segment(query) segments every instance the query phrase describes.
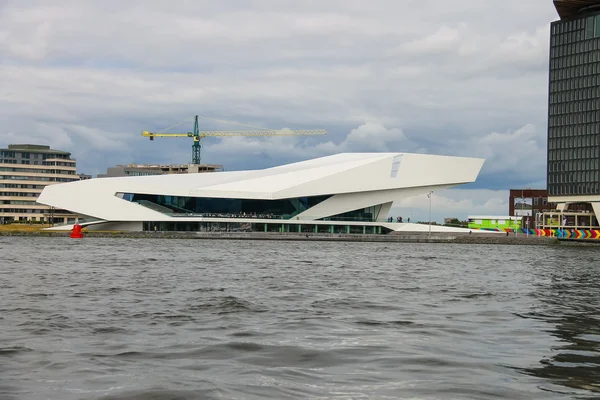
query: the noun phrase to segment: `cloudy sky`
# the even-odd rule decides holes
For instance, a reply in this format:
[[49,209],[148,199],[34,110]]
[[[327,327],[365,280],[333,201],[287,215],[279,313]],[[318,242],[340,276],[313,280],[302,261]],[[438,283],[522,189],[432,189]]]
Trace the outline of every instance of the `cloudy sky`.
[[[465,219],[468,214],[508,214],[508,188],[517,187],[545,188],[548,41],[549,23],[557,18],[551,0],[371,0],[367,2],[355,0],[161,0],[0,0],[0,147],[13,143],[39,143],[70,151],[78,161],[78,171],[97,175],[111,165],[127,163],[185,163],[191,159],[189,139],[158,139],[153,142],[141,137],[141,130],[159,131],[184,120],[174,131],[190,131],[194,114],[270,128],[326,128],[327,136],[295,138],[254,138],[206,139],[202,153],[202,162],[223,164],[226,170],[260,168],[345,151],[396,151],[483,157],[487,160],[476,184],[434,194],[433,215],[436,220],[450,215]],[[428,207],[422,198],[395,204],[393,215],[413,215],[413,220],[428,220]],[[240,129],[233,125],[203,121],[203,129]]]

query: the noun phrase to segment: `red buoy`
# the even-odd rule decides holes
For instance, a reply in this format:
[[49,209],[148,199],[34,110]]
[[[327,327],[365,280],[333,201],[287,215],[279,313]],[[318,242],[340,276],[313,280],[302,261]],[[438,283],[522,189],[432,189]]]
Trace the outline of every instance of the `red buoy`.
[[79,239],[84,237],[82,231],[82,227],[77,222],[73,227],[73,228],[70,234],[70,238],[77,238]]

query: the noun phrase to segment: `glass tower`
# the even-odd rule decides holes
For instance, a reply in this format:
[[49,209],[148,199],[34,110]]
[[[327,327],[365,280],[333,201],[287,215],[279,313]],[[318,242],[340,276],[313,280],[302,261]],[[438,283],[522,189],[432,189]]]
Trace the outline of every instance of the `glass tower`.
[[600,10],[598,1],[566,0],[555,0],[554,2],[561,19],[551,24],[549,68],[548,156],[547,184],[549,196],[562,197],[600,195]]

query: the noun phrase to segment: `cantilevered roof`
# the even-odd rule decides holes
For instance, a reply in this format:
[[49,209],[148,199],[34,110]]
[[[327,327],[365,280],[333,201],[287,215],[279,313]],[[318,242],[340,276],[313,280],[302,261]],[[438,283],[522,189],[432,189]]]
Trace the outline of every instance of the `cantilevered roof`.
[[586,9],[598,7],[594,11],[600,11],[600,0],[553,0],[556,9],[561,19],[569,18],[586,11]]

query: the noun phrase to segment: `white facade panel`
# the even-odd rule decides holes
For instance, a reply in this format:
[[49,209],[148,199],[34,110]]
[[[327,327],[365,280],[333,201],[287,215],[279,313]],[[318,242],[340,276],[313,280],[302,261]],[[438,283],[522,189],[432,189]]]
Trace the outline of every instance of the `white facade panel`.
[[[219,184],[207,186],[193,190],[192,195],[202,197],[230,197],[237,193],[238,197],[272,199],[289,197],[281,193],[292,188],[296,188],[301,185],[307,185],[311,187],[320,179],[328,177],[356,168],[360,168],[373,162],[371,158],[353,160],[340,159],[333,163],[325,165],[321,164],[308,163],[304,169],[294,168],[277,167],[255,172],[237,180]],[[322,189],[317,191],[322,195]]]
[[[423,187],[394,189],[375,191],[338,194],[296,216],[296,219],[314,220],[359,209],[392,202],[413,197],[421,194],[425,195],[431,190],[447,189],[453,185],[445,185],[447,186]],[[388,216],[385,214],[384,219]]]

